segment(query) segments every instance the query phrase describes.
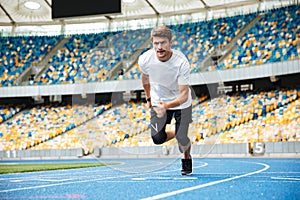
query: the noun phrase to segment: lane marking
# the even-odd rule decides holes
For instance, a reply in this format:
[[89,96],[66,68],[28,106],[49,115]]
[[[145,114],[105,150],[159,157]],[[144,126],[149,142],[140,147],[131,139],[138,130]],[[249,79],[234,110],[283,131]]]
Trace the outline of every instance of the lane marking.
[[168,180],[166,181],[175,180],[196,180],[199,178],[195,177],[146,177],[144,178],[132,178],[133,181],[148,181],[152,180],[150,181],[155,180],[157,181],[162,180]]
[[265,174],[300,174],[300,172],[265,172]]
[[22,182],[25,180],[17,179],[15,180],[10,180],[9,182],[15,183]]
[[282,177],[271,177],[271,179],[280,180],[291,180],[300,181],[300,178],[296,178]]
[[132,178],[132,180],[137,181],[143,181],[147,179],[145,178]]
[[[90,178],[91,176],[86,174],[91,173],[98,173],[99,171],[104,172],[111,172],[111,169],[121,172],[132,170],[132,167],[130,166],[118,168],[109,165],[104,168],[94,169],[96,170],[78,171],[78,169],[59,170],[60,172],[61,173],[51,174],[43,174],[45,173],[40,171],[34,172],[27,172],[26,176],[25,176],[18,178],[12,177],[0,178],[0,181],[20,180],[19,179],[23,181],[32,180],[37,178],[46,179],[55,178],[59,176],[60,178],[63,176],[67,176],[68,178],[64,180],[70,179],[68,180],[75,180],[79,178]],[[152,162],[155,164],[147,164],[147,168],[152,167],[159,166],[165,164],[165,163],[161,161],[162,162],[149,161],[150,163]],[[135,170],[141,168],[142,170],[146,166],[142,165],[140,166],[135,166]],[[126,164],[123,162],[119,162],[122,163],[117,166],[123,166]],[[71,179],[70,175],[74,176],[75,174],[80,176],[77,176]],[[12,175],[16,175],[21,174],[23,173],[16,173]],[[76,172],[73,171],[76,170]],[[100,176],[103,177],[103,175]],[[62,180],[64,179],[59,179]]]
[[12,196],[14,197],[8,196],[4,196],[1,198],[6,199],[80,199],[78,198],[82,199],[87,197],[86,196],[78,194],[68,194],[64,196],[55,195],[51,196]]
[[[128,175],[119,176],[105,177],[104,179],[102,174],[101,177],[101,178],[92,179],[82,180],[73,181],[69,182],[53,183],[54,184],[40,185],[32,186],[20,188],[15,188],[3,190],[0,190],[0,193],[25,190],[43,188],[57,186],[73,184],[78,183],[84,183],[98,181],[113,179],[120,178],[124,178],[129,177],[136,176],[136,174],[130,174]],[[176,170],[169,170],[152,172],[142,173],[139,175],[143,175],[157,173],[164,173],[174,171],[178,171],[178,169],[174,169]],[[208,165],[209,164],[205,163],[197,167],[196,168],[204,167]]]
[[173,180],[196,180],[199,178],[195,177],[181,177],[179,178],[178,176],[177,178],[173,178]]
[[133,175],[123,175],[125,176],[110,177],[95,179],[84,180],[69,182],[65,182],[52,184],[42,185],[33,186],[20,188],[16,188],[4,190],[1,190],[0,193],[10,192],[14,191],[18,191],[32,189],[43,188],[55,186],[65,185],[79,183],[84,183],[103,180],[109,179],[120,178],[129,177]]
[[218,184],[225,182],[231,181],[237,179],[260,173],[270,168],[270,166],[266,164],[262,163],[254,163],[257,164],[264,166],[264,168],[256,171],[229,178],[215,181],[203,184],[178,190],[170,192],[157,195],[145,198],[142,199],[144,200],[148,200],[165,198],[168,197],[183,193],[195,190],[206,187]]

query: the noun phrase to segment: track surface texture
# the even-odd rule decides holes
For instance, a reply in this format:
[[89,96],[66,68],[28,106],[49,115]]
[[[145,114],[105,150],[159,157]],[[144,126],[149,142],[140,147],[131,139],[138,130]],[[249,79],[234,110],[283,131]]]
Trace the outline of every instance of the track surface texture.
[[101,159],[67,160],[13,161],[0,161],[1,164],[6,164],[27,163],[94,162],[119,162],[119,165],[65,170],[35,172],[0,175],[0,199],[111,199],[190,199],[231,199],[249,199],[253,200],[260,199],[300,199],[300,159],[288,158],[193,158],[193,174],[186,176],[180,174],[181,167],[180,158],[141,158],[137,159]]

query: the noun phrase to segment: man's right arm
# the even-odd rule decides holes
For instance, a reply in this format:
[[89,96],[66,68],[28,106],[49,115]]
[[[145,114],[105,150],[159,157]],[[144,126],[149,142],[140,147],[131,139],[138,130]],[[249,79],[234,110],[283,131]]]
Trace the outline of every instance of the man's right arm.
[[146,96],[147,104],[150,109],[152,107],[151,102],[150,87],[149,75],[147,75],[143,73],[142,74],[142,82],[143,86]]
[[[149,75],[147,75],[143,73],[142,72],[141,78],[143,87],[145,92],[146,98],[146,99],[151,98],[150,93],[150,84]],[[148,104],[152,102],[147,101],[148,105],[151,106],[151,104]]]
[[149,69],[148,60],[149,62],[149,53],[147,53],[148,51],[145,52],[139,56],[138,63],[140,70],[141,74],[141,78],[142,84],[145,94],[147,102],[148,107],[151,107],[151,102],[150,85],[150,81],[148,73]]

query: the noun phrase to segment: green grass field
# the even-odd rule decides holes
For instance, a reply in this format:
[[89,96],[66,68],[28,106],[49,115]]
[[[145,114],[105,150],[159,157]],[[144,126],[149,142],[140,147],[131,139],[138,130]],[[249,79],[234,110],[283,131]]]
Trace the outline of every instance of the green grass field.
[[27,172],[44,171],[52,170],[71,169],[80,168],[97,167],[101,166],[114,165],[119,163],[47,163],[44,164],[0,164],[0,174],[17,173]]

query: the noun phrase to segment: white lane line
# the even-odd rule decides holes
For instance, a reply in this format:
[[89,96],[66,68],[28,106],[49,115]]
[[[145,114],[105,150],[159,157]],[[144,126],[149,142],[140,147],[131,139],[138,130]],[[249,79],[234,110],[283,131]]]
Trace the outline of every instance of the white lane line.
[[[157,171],[145,173],[139,174],[140,175],[151,174],[155,173],[156,174],[163,173],[165,174],[166,172],[179,171],[181,170],[181,168],[179,169],[174,169],[161,171]],[[151,178],[147,177],[149,178],[145,177],[133,177],[132,180],[135,181],[149,180]],[[208,163],[204,162],[203,164],[196,167],[193,167],[193,169],[201,168],[204,167],[208,166]],[[161,180],[166,179],[170,180],[170,178],[156,177],[157,178],[156,180],[160,179]]]
[[266,172],[263,174],[300,174],[300,172]]
[[[26,175],[18,179],[25,180],[31,180],[37,178],[35,177],[40,177],[41,179],[61,177],[64,176],[68,176],[68,178],[71,174],[72,176],[76,175],[82,175],[79,178],[88,178],[91,176],[86,174],[91,173],[98,173],[100,170],[102,174],[104,172],[109,172],[113,169],[117,171],[121,171],[122,172],[127,170],[125,169],[132,170],[132,169],[133,168],[128,166],[123,168],[111,167],[115,165],[108,165],[104,167],[106,168],[101,168],[93,170],[79,171],[76,169],[60,170],[55,174],[45,174],[44,175],[45,171],[41,172],[27,172]],[[161,162],[149,161],[149,163],[153,162],[156,164],[147,164],[147,167],[153,167],[162,165],[165,162]],[[13,177],[8,177],[6,178],[0,178],[0,181],[7,181],[14,180],[17,178]],[[118,161],[118,162],[122,163],[117,165],[119,166],[124,166],[126,163]],[[146,166],[142,165],[141,166],[135,167],[135,169],[142,168],[146,168],[144,167]],[[78,176],[74,178],[68,180],[74,180],[78,179]],[[24,174],[22,173],[14,173],[13,175]],[[123,170],[118,170],[121,169]],[[85,174],[83,175],[80,174]]]
[[133,181],[142,181],[146,180],[146,178],[132,178]]
[[8,181],[14,183],[23,182],[27,182],[25,181],[30,182],[36,181],[39,182],[61,182],[73,180],[74,179],[26,179],[28,180],[20,179],[17,179],[13,180]]
[[[4,190],[0,190],[0,193],[16,191],[26,190],[33,189],[50,187],[57,186],[72,184],[79,183],[83,183],[90,182],[107,180],[112,179],[129,177],[136,176],[136,174],[128,174],[130,175],[116,176],[109,177],[101,178],[103,177],[94,179],[81,180],[66,182],[56,183],[44,185],[40,185],[27,187],[19,188],[15,188]],[[139,174],[141,175],[145,175],[151,173],[162,173],[174,171],[176,170],[166,170],[164,171],[160,171],[143,173]],[[208,165],[207,163],[203,163],[203,164],[197,167],[197,168],[204,167]]]
[[178,178],[173,178],[173,180],[196,180],[199,178],[195,177],[182,177]]
[[271,177],[271,179],[280,180],[293,180],[300,181],[300,178],[296,178],[282,177]]
[[269,169],[270,166],[266,164],[262,163],[254,163],[257,164],[264,166],[264,168],[256,171],[229,178],[215,181],[191,187],[178,190],[170,192],[157,195],[145,198],[143,198],[143,200],[158,199],[164,198],[176,195],[182,193],[188,192],[194,190],[195,190],[206,187],[230,181],[244,177],[250,176],[251,175],[260,173],[268,169]]
[[154,181],[152,180],[159,181],[163,181],[178,180],[196,180],[199,178],[195,177],[146,177],[142,178],[133,178],[130,180],[135,181]]
[[65,185],[77,183],[83,183],[97,181],[109,179],[120,178],[129,177],[133,175],[123,175],[125,176],[109,177],[96,179],[82,180],[78,181],[66,182],[52,184],[44,185],[40,185],[28,187],[18,188],[9,189],[5,190],[1,190],[0,193],[16,191],[32,189],[43,188],[55,186]]
[[11,180],[8,182],[14,183],[23,182],[23,180],[19,179],[15,179],[17,180]]

